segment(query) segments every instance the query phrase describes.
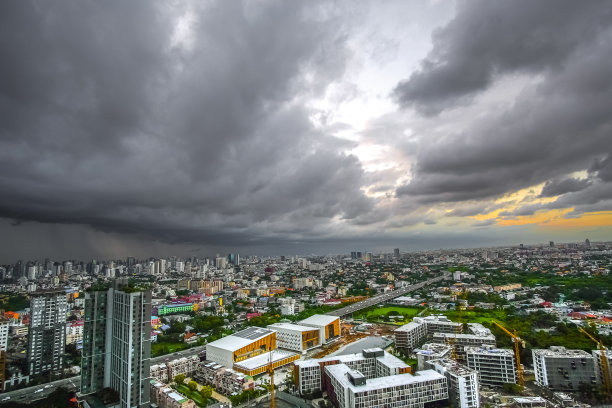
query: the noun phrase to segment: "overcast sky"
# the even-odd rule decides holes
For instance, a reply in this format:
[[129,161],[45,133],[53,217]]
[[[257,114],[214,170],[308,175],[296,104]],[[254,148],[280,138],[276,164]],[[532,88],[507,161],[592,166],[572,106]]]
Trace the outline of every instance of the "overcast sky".
[[559,241],[612,240],[612,2],[563,0],[459,1],[228,1],[10,1],[0,4],[0,263],[33,258],[116,258],[128,256],[207,255],[230,252],[269,254],[342,253],[348,251],[409,250]]

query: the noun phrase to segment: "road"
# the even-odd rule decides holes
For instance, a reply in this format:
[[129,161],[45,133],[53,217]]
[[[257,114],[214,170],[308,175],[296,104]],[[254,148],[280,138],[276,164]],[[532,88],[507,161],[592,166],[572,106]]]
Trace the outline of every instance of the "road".
[[433,283],[438,282],[446,278],[446,274],[419,283],[384,293],[367,299],[327,313],[325,314],[329,315],[342,317],[343,316],[349,315],[357,311],[373,306],[377,304],[386,302],[390,300],[416,290]]
[[[72,391],[76,391],[80,390],[80,376],[74,376],[44,384],[28,387],[13,391],[5,392],[0,394],[0,404],[7,403],[8,401],[26,403],[30,401],[41,399],[46,397],[57,388],[62,387]],[[185,350],[157,357],[151,359],[151,365],[162,363],[171,360],[194,355],[205,349],[206,346],[200,346]],[[10,399],[5,399],[10,396]]]

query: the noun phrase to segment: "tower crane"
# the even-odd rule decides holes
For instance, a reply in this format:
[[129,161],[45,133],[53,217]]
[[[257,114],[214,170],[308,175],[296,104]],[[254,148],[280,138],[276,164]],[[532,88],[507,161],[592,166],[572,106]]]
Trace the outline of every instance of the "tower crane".
[[524,342],[517,334],[515,329],[513,333],[494,320],[493,323],[511,337],[513,342],[517,373],[517,381],[520,386],[524,386],[524,375],[522,366],[520,360],[520,347],[526,347]]
[[272,351],[269,352],[268,366],[267,370],[270,377],[270,408],[276,408],[275,393],[274,372],[274,368],[272,362]]
[[598,345],[600,354],[600,361],[602,372],[602,376],[606,392],[610,397],[612,390],[612,383],[610,375],[610,371],[607,357],[605,352],[607,349],[603,344],[601,340],[599,340],[582,328],[580,326],[579,330],[587,336]]

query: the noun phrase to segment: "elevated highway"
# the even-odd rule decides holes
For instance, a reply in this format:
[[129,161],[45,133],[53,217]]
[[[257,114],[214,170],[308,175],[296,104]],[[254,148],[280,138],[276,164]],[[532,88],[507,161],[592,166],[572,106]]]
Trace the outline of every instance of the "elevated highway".
[[450,275],[449,273],[445,273],[437,277],[415,284],[384,293],[367,299],[327,313],[327,315],[343,317],[350,315],[353,313],[390,300],[422,288],[428,285],[447,279]]

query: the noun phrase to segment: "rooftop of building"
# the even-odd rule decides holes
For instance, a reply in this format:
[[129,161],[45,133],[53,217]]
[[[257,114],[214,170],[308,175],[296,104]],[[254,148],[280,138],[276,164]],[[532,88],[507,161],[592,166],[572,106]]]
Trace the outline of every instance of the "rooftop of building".
[[275,329],[284,329],[298,331],[303,331],[301,332],[307,331],[318,330],[310,326],[305,326],[297,324],[291,323],[284,323],[280,322],[274,324],[268,325],[268,328]]
[[299,322],[299,323],[306,324],[306,325],[310,324],[318,326],[326,326],[340,319],[339,318],[338,316],[321,315],[317,314],[312,316],[311,316]]
[[59,287],[55,287],[53,288],[48,288],[40,289],[30,292],[31,297],[32,296],[36,296],[53,295],[66,294],[66,290],[63,288]]
[[431,360],[426,363],[439,367],[441,367],[446,371],[458,376],[463,376],[470,375],[478,372],[468,367],[453,360],[449,359],[443,359]]
[[513,399],[516,403],[523,404],[541,403],[545,403],[546,401],[544,398],[540,397],[514,397]]
[[410,322],[402,326],[395,330],[395,332],[400,332],[409,331],[413,329],[422,325],[422,323],[418,323],[413,321],[414,322]]
[[301,368],[310,367],[318,367],[320,362],[337,361],[340,363],[352,362],[366,359],[365,354],[383,352],[382,356],[379,355],[371,358],[375,358],[382,362],[386,365],[392,367],[407,367],[408,365],[401,360],[379,348],[374,348],[370,349],[364,349],[361,353],[333,356],[329,356],[317,359],[298,360],[293,363]]
[[433,343],[427,343],[422,345],[419,349],[415,350],[415,354],[422,354],[426,355],[439,354],[450,352],[451,346],[447,344]]
[[400,359],[386,352],[383,356],[377,357],[376,356],[376,360],[388,367],[393,368],[403,368],[410,367],[410,366]]
[[464,334],[460,333],[441,333],[437,332],[432,335],[435,337],[440,337],[458,339],[463,339],[486,340],[491,340],[495,341],[495,336],[490,333],[487,335]]
[[245,339],[252,340],[256,340],[263,337],[268,335],[274,332],[274,331],[266,328],[262,328],[253,326],[254,327],[249,327],[241,331],[232,334],[232,336],[239,337]]
[[429,315],[431,316],[421,317],[416,317],[415,316],[414,321],[418,322],[421,321],[427,323],[451,324],[454,325],[461,325],[461,323],[452,321],[447,317],[443,315]]
[[253,370],[265,366],[271,362],[273,363],[288,358],[298,355],[298,353],[282,350],[276,349],[245,360],[238,362],[234,364],[235,367],[239,367],[248,370]]
[[414,375],[408,373],[390,376],[367,379],[363,385],[354,385],[349,379],[348,374],[356,371],[350,369],[346,364],[338,364],[325,367],[330,376],[335,377],[343,387],[350,389],[354,392],[373,391],[371,390],[383,389],[391,387],[406,385],[435,380],[441,380],[445,377],[433,370],[423,370],[418,372]]
[[479,336],[486,336],[491,335],[491,331],[490,330],[479,323],[468,323],[468,330],[473,334]]
[[230,351],[234,351],[247,346],[260,339],[275,332],[269,329],[256,327],[251,327],[236,333],[232,334],[210,343],[206,346],[211,346]]
[[546,357],[567,358],[593,358],[592,354],[580,349],[568,349],[564,347],[560,346],[553,346],[548,349],[531,349],[534,354]]
[[465,347],[465,352],[469,354],[480,354],[495,355],[514,356],[513,350],[509,349],[492,348],[486,347]]
[[182,302],[180,303],[174,303],[161,305],[159,306],[160,308],[165,307],[193,307],[193,303],[190,303]]

